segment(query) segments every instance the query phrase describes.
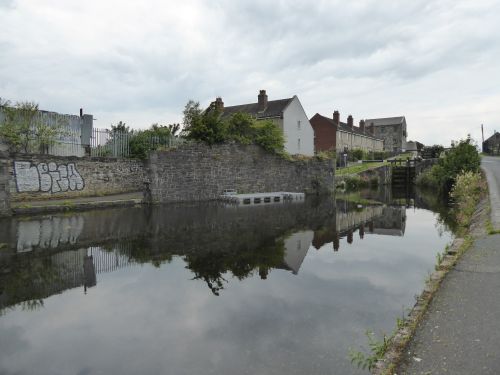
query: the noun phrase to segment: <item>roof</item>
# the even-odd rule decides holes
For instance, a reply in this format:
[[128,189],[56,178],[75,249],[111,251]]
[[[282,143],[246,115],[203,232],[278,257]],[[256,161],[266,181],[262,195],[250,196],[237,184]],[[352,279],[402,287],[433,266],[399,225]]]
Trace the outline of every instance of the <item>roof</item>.
[[252,103],[233,106],[225,106],[221,117],[228,117],[238,112],[247,113],[254,117],[259,119],[266,118],[272,118],[281,117],[283,112],[286,108],[291,102],[295,98],[290,98],[275,100],[271,100],[267,102],[267,106],[264,111],[259,111],[259,107],[258,103]]
[[380,118],[370,119],[366,119],[365,122],[367,126],[369,126],[373,123],[374,126],[395,125],[402,124],[406,121],[404,116],[399,116],[397,117]]
[[497,140],[500,135],[500,133],[499,132],[495,132],[494,134],[484,141],[486,142],[484,143]]
[[[340,122],[337,130],[340,130],[346,132],[352,132],[355,134],[357,134],[370,137],[371,138],[378,139],[382,139],[374,137],[371,133],[361,131],[360,128],[355,126],[351,129],[346,123],[342,122]],[[332,118],[327,117],[323,116],[318,113],[312,117],[314,117],[318,116],[330,123],[332,126],[336,126]]]

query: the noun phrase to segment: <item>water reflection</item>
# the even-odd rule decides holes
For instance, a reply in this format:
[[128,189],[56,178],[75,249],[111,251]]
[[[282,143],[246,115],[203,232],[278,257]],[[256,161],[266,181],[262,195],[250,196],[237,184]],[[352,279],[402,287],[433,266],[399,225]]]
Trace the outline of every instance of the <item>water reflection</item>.
[[[418,292],[427,267],[432,267],[434,253],[416,248],[409,216],[415,228],[427,223],[433,214],[422,210],[412,213],[420,205],[430,205],[423,197],[398,197],[392,192],[378,191],[326,200],[308,200],[302,204],[242,207],[206,204],[120,209],[0,221],[0,243],[5,244],[0,254],[0,327],[0,337],[22,321],[27,325],[44,323],[58,310],[45,304],[50,296],[60,295],[66,302],[64,310],[84,309],[69,326],[63,337],[73,337],[88,321],[110,313],[123,324],[128,324],[119,318],[124,301],[143,301],[127,305],[135,314],[128,316],[136,321],[147,319],[156,310],[165,312],[165,324],[178,329],[175,342],[170,343],[170,335],[160,335],[164,343],[181,357],[170,358],[171,373],[211,373],[205,367],[208,355],[201,347],[219,342],[211,351],[229,353],[228,344],[233,342],[234,350],[248,350],[256,356],[250,366],[231,350],[232,356],[210,362],[214,373],[235,373],[245,362],[249,373],[303,373],[317,367],[317,373],[355,373],[346,360],[347,348],[368,328],[375,329],[395,320],[391,314]],[[133,337],[154,352],[153,334],[144,326],[144,333],[135,333]],[[266,358],[255,345],[265,337],[279,364]],[[234,321],[221,331],[214,331],[215,314],[224,322]],[[180,351],[179,346],[189,348],[199,356],[186,365],[188,352]],[[46,313],[28,318],[20,313],[42,308]],[[9,356],[12,371],[28,371]],[[188,317],[202,310],[210,323],[201,323],[204,319]],[[150,296],[153,290],[166,297],[164,302]],[[409,257],[413,259],[411,269],[400,270]],[[101,336],[102,324],[95,324],[99,340],[110,341]],[[145,364],[142,373],[156,373]],[[200,330],[195,333],[185,325],[194,325]],[[0,359],[5,348],[0,339]],[[435,242],[436,251],[442,249],[441,243]],[[159,353],[151,362],[162,361]],[[245,342],[245,338],[255,338],[255,343]],[[428,240],[437,241],[434,233]],[[248,325],[240,334],[238,328]],[[301,363],[291,366],[300,357]],[[400,242],[407,236],[410,242]],[[126,368],[122,373],[134,373]]]

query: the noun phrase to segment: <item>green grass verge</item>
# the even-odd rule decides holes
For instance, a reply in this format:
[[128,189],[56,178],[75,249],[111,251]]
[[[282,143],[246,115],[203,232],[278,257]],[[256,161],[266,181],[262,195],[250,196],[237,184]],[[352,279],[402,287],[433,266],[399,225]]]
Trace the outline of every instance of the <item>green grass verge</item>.
[[363,163],[356,165],[350,166],[346,168],[337,169],[336,171],[336,175],[338,176],[355,174],[360,173],[365,171],[383,166],[390,164],[387,162],[375,162],[373,163]]

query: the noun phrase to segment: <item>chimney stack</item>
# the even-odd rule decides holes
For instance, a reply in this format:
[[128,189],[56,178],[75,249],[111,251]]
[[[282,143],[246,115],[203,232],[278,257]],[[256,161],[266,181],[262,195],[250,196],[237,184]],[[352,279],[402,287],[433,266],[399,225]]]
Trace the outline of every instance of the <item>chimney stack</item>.
[[224,104],[221,97],[217,97],[214,103],[214,105],[215,109],[219,112],[223,112],[224,110]]
[[351,130],[353,127],[353,119],[352,115],[349,115],[347,119],[347,124],[349,128],[350,126]]
[[364,133],[365,133],[365,122],[364,120],[360,120],[359,125],[360,130]]
[[258,100],[258,111],[261,112],[265,111],[267,107],[268,101],[268,97],[266,93],[266,90],[261,90],[259,91]]
[[333,114],[333,120],[335,124],[336,125],[338,126],[340,122],[340,116],[339,111],[335,110]]

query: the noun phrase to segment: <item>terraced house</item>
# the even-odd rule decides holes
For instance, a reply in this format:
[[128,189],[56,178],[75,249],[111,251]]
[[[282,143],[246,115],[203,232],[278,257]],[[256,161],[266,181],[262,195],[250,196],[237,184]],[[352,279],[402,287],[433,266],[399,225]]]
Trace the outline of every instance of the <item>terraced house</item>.
[[367,152],[384,151],[384,140],[374,136],[370,131],[366,129],[364,120],[359,121],[359,127],[354,126],[353,116],[349,115],[346,123],[340,121],[340,115],[338,111],[334,111],[332,119],[317,113],[309,120],[314,131],[314,144],[315,152],[328,151],[334,150],[339,153],[356,149],[361,149]]

